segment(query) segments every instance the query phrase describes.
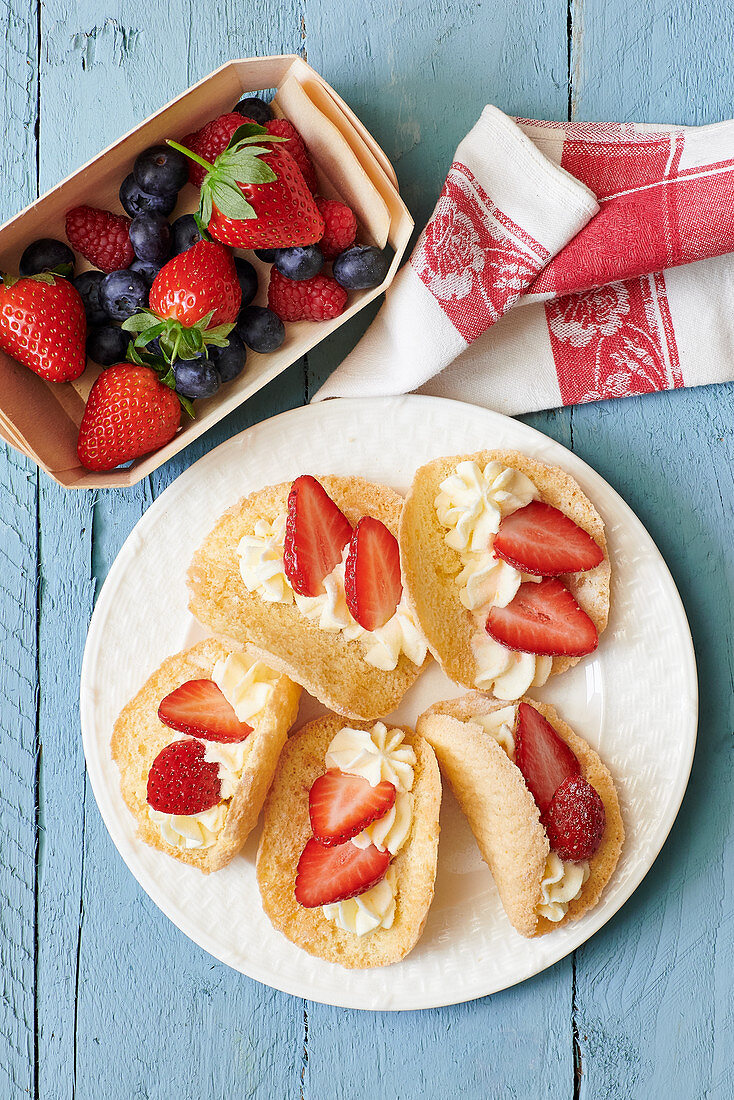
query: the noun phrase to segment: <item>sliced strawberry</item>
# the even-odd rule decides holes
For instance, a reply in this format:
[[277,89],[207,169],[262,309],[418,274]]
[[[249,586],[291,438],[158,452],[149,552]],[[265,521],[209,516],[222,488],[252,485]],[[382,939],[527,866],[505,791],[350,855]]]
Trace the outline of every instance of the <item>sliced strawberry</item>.
[[525,582],[520,585],[513,600],[504,607],[494,606],[490,608],[485,630],[497,642],[515,651],[551,656],[582,656],[594,651],[598,644],[598,631],[589,616],[581,609],[568,589],[557,578],[545,578],[539,582]]
[[336,846],[326,846],[312,837],[304,847],[298,864],[295,886],[295,896],[299,904],[307,908],[313,908],[345,900],[363,893],[375,885],[385,876],[390,860],[389,851],[381,852],[373,845],[360,849],[349,841]]
[[286,529],[284,543],[284,572],[294,591],[303,596],[316,596],[323,591],[323,580],[341,560],[344,547],[351,539],[352,529],[346,518],[318,481],[310,475],[302,475],[293,482],[288,499]]
[[356,836],[374,821],[388,813],[395,803],[396,787],[388,781],[382,781],[374,787],[363,777],[344,773],[333,768],[321,776],[312,785],[309,796],[309,815],[314,836],[325,846],[338,845]]
[[543,819],[550,845],[562,860],[581,861],[590,859],[597,850],[601,842],[606,822],[605,808],[601,798],[595,788],[581,775],[574,775],[566,778],[557,789]]
[[352,536],[345,571],[345,592],[347,604],[353,617],[365,630],[374,630],[384,625],[394,614],[401,597],[402,589],[399,548],[397,540],[382,522],[372,517],[366,516],[359,521]]
[[190,815],[204,812],[217,804],[221,797],[221,785],[219,777],[219,764],[205,761],[205,746],[199,741],[186,739],[173,742],[164,748],[155,759],[150,769],[147,784],[147,802],[154,810],[177,815]]
[[515,735],[515,761],[542,814],[546,811],[559,787],[568,777],[580,774],[580,765],[575,755],[566,743],[561,739],[548,721],[532,705],[522,702],[518,705]]
[[523,572],[543,576],[548,576],[589,570],[600,564],[604,557],[602,549],[588,533],[576,524],[563,512],[540,500],[535,500],[502,518],[493,546],[495,555]]
[[252,727],[238,720],[236,713],[215,682],[206,678],[187,681],[161,700],[158,710],[158,718],[166,725],[175,730],[211,741],[228,743],[241,742],[252,732]]

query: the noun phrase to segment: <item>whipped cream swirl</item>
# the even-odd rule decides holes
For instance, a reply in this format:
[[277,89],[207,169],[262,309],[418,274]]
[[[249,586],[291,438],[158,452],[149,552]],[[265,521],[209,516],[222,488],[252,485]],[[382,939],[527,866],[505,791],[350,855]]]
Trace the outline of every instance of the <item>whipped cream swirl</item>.
[[427,655],[427,645],[403,594],[394,614],[382,627],[369,631],[360,626],[352,616],[347,606],[344,585],[344,573],[348,547],[344,549],[342,559],[323,581],[324,591],[315,597],[303,596],[294,592],[285,574],[283,566],[283,546],[287,513],[281,513],[272,521],[258,520],[253,535],[244,536],[238,545],[241,577],[246,588],[269,602],[290,604],[295,603],[302,615],[324,631],[343,634],[347,640],[360,640],[363,646],[365,662],[384,671],[394,671],[402,652],[414,665],[421,666]]
[[349,727],[342,728],[332,740],[326,754],[325,761],[327,769],[336,769],[349,774],[362,776],[374,787],[384,780],[391,782],[398,793],[410,791],[413,785],[416,756],[412,747],[404,744],[404,735],[401,729],[389,729],[381,722],[376,722],[371,730],[353,729]]
[[565,915],[571,901],[578,897],[589,877],[590,871],[588,862],[578,862],[564,861],[552,850],[548,855],[541,885],[541,898],[536,908],[537,914],[553,922],[559,922]]
[[[412,747],[404,744],[404,733],[398,729],[389,729],[379,721],[370,731],[343,728],[333,738],[326,753],[325,762],[327,769],[333,768],[365,778],[373,787],[385,779],[395,786],[397,793],[393,807],[350,841],[361,850],[373,844],[381,851],[388,851],[392,857],[403,847],[409,835],[412,823],[414,797],[410,792],[413,786],[416,757]],[[379,928],[392,927],[395,910],[396,876],[392,864],[383,879],[368,891],[354,898],[322,907],[323,915],[340,928],[360,936]]]
[[520,472],[493,460],[482,469],[472,460],[459,462],[454,473],[441,483],[435,502],[438,519],[447,530],[445,542],[460,554],[462,568],[455,578],[461,602],[473,615],[476,630],[470,642],[476,665],[475,686],[482,690],[493,691],[497,699],[518,699],[530,686],[542,686],[550,673],[553,658],[517,652],[500,645],[486,634],[486,621],[490,606],[505,606],[510,603],[523,581],[541,579],[523,574],[507,563],[495,557],[492,548],[502,518],[538,498],[539,494],[532,481]]

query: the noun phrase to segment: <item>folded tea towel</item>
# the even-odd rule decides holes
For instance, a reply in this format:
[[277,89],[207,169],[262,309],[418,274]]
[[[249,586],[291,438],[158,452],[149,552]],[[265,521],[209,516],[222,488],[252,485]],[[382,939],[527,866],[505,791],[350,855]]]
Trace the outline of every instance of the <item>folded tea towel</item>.
[[732,379],[734,373],[734,121],[698,128],[628,124],[559,123],[512,119],[489,105],[457,150],[438,203],[409,260],[400,271],[368,333],[313,398],[395,394],[416,391],[471,401],[509,414]]

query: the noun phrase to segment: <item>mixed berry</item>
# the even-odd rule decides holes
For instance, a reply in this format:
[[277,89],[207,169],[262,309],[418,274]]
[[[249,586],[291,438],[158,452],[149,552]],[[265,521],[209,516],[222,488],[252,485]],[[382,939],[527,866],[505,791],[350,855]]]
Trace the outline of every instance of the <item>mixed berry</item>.
[[[68,243],[45,237],[28,245],[20,259],[18,280],[4,275],[0,291],[0,347],[49,381],[78,378],[87,358],[105,368],[92,389],[79,434],[78,452],[82,464],[96,470],[109,469],[166,444],[179,428],[181,406],[193,417],[192,402],[210,397],[245,371],[248,349],[261,355],[276,351],[286,340],[285,322],[326,320],[338,317],[346,308],[349,290],[377,286],[384,280],[391,260],[372,245],[357,243],[357,219],[346,203],[318,196],[318,177],[300,132],[286,119],[275,118],[270,104],[259,97],[249,96],[193,134],[142,150],[120,185],[119,200],[124,214],[83,205],[67,211],[65,226]],[[270,264],[266,306],[254,304],[260,288],[257,267],[231,249],[252,249],[259,262]],[[199,210],[172,219],[183,187],[190,184],[200,190]],[[75,275],[76,252],[94,268]],[[136,424],[126,424],[127,440],[118,414],[128,408]],[[53,346],[62,332],[67,333],[65,346]]]

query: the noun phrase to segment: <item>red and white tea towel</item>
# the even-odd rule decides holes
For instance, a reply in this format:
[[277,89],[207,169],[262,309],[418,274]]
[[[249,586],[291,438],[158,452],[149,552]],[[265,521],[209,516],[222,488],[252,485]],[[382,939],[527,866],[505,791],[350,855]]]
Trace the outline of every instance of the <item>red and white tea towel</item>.
[[399,394],[414,390],[478,403],[509,414],[733,379],[734,363],[734,121],[698,128],[625,124],[562,123],[513,120],[489,105],[459,147],[435,210],[410,259],[397,276],[378,315],[362,340],[313,398]]

